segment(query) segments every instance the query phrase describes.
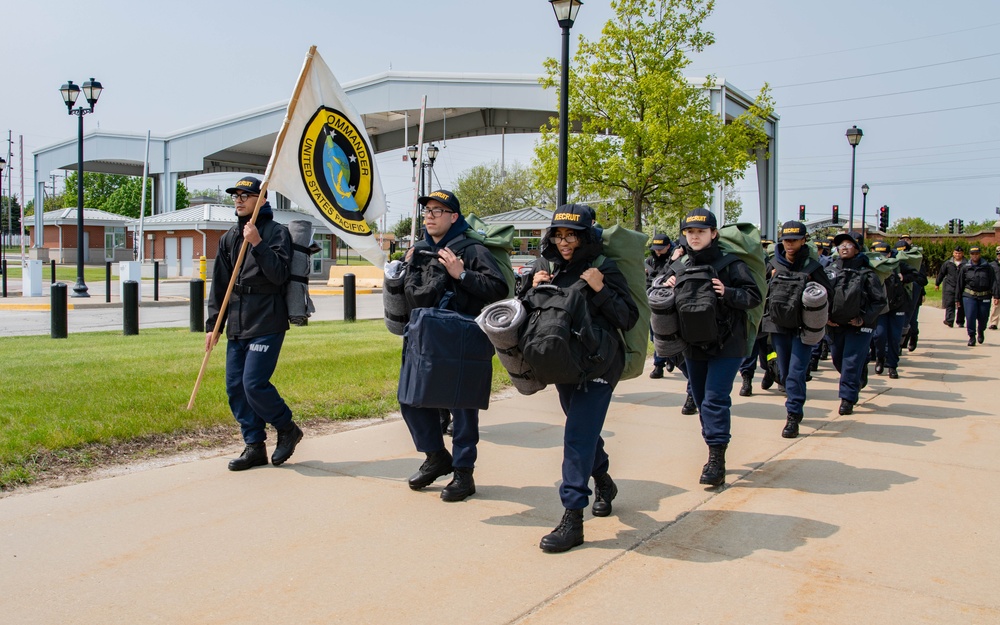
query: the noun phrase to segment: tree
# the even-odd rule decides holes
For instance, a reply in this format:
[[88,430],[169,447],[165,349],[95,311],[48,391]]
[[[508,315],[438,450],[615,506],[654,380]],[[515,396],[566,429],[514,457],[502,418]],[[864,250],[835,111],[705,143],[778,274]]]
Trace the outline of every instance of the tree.
[[5,193],[0,199],[0,230],[4,235],[15,234],[19,231],[21,207],[20,203],[16,194],[10,196],[9,211],[8,208],[8,197]]
[[545,196],[535,188],[533,175],[530,169],[517,163],[507,166],[502,170],[499,161],[478,165],[461,173],[458,177],[454,190],[461,203],[464,214],[473,213],[480,217],[540,205],[545,201]]
[[[608,210],[633,220],[634,228],[641,231],[644,216],[665,213],[676,218],[691,209],[706,204],[716,184],[730,185],[742,175],[753,158],[753,147],[765,143],[764,120],[774,109],[766,84],[749,111],[727,124],[711,110],[707,89],[714,84],[710,76],[703,85],[692,85],[681,72],[690,64],[687,53],[700,51],[714,42],[714,36],[701,28],[714,7],[714,0],[612,0],[615,16],[604,26],[600,40],[591,43],[582,36],[571,69],[568,116],[571,124],[582,130],[569,138],[568,174],[573,196],[597,196],[608,202]],[[557,173],[557,120],[553,118],[544,130],[534,155],[539,187],[554,187]],[[559,62],[548,58],[543,86],[556,87],[559,82]]]
[[410,235],[412,224],[412,217],[407,217],[403,218],[394,226],[392,231],[395,235],[397,241],[401,240],[405,237]]
[[[102,209],[107,200],[115,191],[129,180],[130,176],[84,172],[84,208]],[[74,171],[66,175],[65,182],[65,189],[62,206],[66,208],[76,207],[78,203],[77,182],[79,173]]]
[[726,186],[724,192],[724,223],[735,223],[741,220],[743,209],[743,201],[738,189],[733,186]]
[[932,224],[921,218],[915,217],[907,217],[896,220],[894,224],[890,227],[889,231],[893,233],[930,234],[944,232],[947,227]]
[[[137,219],[140,215],[142,193],[142,177],[130,177],[113,192],[102,205],[101,210]],[[146,200],[145,207],[148,214],[152,205],[152,185],[147,183],[146,192]]]

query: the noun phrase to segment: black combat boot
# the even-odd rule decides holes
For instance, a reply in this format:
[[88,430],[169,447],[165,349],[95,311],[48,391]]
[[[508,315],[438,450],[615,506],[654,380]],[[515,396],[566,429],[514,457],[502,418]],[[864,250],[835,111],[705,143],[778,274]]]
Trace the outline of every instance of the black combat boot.
[[839,415],[849,415],[853,413],[853,409],[854,403],[846,399],[842,399],[839,409]]
[[618,489],[608,472],[602,475],[594,477],[595,486],[594,493],[594,502],[592,508],[592,512],[595,517],[608,517],[612,512],[612,502],[618,493]]
[[977,338],[979,344],[983,344],[985,340],[985,333],[981,328],[978,333]]
[[915,333],[911,333],[909,337],[907,349],[909,352],[913,352],[917,348],[918,335]]
[[544,551],[550,553],[564,552],[584,542],[583,525],[583,509],[566,509],[560,522],[554,530],[541,539],[540,548]]
[[452,415],[448,409],[439,409],[439,418],[443,435],[453,435]]
[[972,347],[976,345],[976,340],[975,336],[969,335],[968,346]]
[[696,404],[691,394],[687,394],[685,402],[681,410],[681,414],[686,415],[692,415],[697,413],[698,411]]
[[818,355],[813,355],[810,359],[809,370],[814,372],[818,371],[819,361],[820,359]]
[[434,452],[426,453],[426,460],[420,467],[417,473],[411,476],[408,481],[409,487],[414,490],[421,490],[433,482],[440,477],[453,473],[452,460],[452,456],[446,449]]
[[887,368],[887,374],[890,379],[898,379],[899,377],[898,373],[896,368]]
[[787,416],[787,422],[781,433],[782,438],[796,438],[799,433],[799,423],[803,420],[803,415],[788,413]]
[[648,376],[652,379],[660,379],[664,377],[664,367],[662,366],[656,365]]
[[303,437],[303,431],[293,422],[283,430],[279,430],[276,447],[272,455],[271,461],[274,466],[279,466],[289,459],[294,452],[297,445]]
[[259,442],[246,445],[240,457],[229,462],[228,467],[229,471],[242,471],[257,466],[268,465],[268,460],[266,450],[266,446],[264,442]]
[[766,390],[770,389],[774,385],[775,380],[769,369],[765,369],[761,385],[762,390]]
[[745,397],[752,396],[752,385],[753,373],[748,371],[742,373],[742,383],[741,387],[739,391],[739,395]]
[[874,368],[876,375],[882,375],[885,369],[884,359],[876,359],[876,363]]
[[726,471],[725,462],[725,456],[727,445],[710,445],[708,462],[703,467],[703,471],[700,478],[699,483],[714,486],[719,486],[724,484]]
[[454,476],[451,482],[445,486],[441,493],[441,499],[445,501],[452,502],[462,501],[476,493],[475,483],[473,477],[473,468],[454,468]]

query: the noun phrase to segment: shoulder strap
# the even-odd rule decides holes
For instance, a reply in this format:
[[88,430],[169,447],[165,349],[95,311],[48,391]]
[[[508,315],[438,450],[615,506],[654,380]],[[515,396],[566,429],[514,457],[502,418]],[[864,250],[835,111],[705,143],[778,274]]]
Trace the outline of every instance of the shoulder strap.
[[717,273],[740,259],[736,254],[728,253],[724,253],[722,256],[711,264]]

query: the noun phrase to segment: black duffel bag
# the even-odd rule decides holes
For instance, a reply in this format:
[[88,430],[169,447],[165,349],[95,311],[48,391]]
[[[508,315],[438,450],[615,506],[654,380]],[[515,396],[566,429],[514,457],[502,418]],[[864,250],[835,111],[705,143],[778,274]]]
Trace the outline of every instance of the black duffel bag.
[[492,377],[492,362],[494,347],[473,318],[444,308],[417,308],[411,312],[405,331],[402,360],[397,396],[399,403],[427,408],[488,409]]

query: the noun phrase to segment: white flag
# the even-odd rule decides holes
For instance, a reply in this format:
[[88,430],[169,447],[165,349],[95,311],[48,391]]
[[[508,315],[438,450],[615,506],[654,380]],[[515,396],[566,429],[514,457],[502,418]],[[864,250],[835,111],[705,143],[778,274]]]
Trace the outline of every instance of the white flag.
[[265,178],[270,187],[314,214],[335,234],[375,266],[381,268],[385,262],[385,256],[369,224],[374,222],[387,211],[385,198],[370,142],[360,116],[348,99],[344,91],[318,52],[313,52],[311,63],[307,57],[305,72],[300,78],[301,89],[291,99],[286,117],[287,128],[277,154],[273,155]]

